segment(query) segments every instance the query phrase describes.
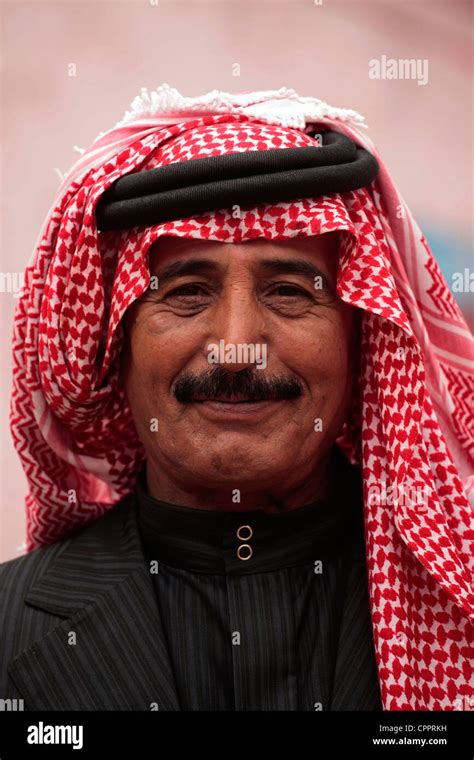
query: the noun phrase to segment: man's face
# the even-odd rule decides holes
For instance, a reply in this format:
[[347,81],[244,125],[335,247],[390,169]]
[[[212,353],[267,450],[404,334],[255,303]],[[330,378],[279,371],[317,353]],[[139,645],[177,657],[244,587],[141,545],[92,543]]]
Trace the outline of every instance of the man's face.
[[351,360],[352,310],[335,295],[338,260],[337,236],[331,234],[275,242],[262,239],[241,244],[163,237],[149,250],[151,286],[125,315],[126,336],[122,367],[132,413],[149,462],[200,488],[264,488],[310,474],[332,446],[346,416],[352,385]]

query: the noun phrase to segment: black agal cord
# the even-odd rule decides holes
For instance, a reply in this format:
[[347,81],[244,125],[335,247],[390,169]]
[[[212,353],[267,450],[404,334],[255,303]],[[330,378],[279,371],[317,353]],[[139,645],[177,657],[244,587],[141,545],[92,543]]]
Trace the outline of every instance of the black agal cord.
[[104,231],[125,229],[137,226],[147,226],[235,206],[244,206],[288,201],[357,189],[366,186],[377,176],[379,167],[375,158],[343,134],[332,131],[323,131],[321,146],[239,152],[169,164],[159,168],[133,173],[119,178],[102,196],[96,208],[96,216],[99,230]]

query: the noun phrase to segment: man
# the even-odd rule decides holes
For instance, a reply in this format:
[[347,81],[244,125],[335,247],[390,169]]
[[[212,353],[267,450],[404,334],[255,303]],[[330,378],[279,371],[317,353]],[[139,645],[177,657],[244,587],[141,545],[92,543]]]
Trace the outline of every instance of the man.
[[12,431],[30,483],[27,503],[29,554],[2,567],[5,664],[0,675],[2,698],[24,698],[26,709],[292,710],[469,709],[472,623],[472,517],[467,497],[472,426],[467,397],[472,340],[422,236],[398,195],[374,146],[347,123],[361,118],[289,91],[185,99],[165,85],[149,98],[145,92],[118,126],[98,139],[66,179],[30,267],[16,317]]

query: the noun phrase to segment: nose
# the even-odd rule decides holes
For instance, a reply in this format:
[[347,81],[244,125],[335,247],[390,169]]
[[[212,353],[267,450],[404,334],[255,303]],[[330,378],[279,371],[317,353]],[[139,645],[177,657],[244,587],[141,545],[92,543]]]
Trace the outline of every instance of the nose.
[[235,283],[226,288],[213,315],[212,339],[208,343],[219,344],[218,362],[228,371],[238,372],[244,369],[259,365],[266,366],[267,347],[264,316],[251,283]]

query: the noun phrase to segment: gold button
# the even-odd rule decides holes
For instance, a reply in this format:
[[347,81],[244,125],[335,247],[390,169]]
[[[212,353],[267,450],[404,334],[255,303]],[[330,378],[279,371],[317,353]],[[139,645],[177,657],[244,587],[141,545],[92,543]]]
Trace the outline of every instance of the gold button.
[[[252,528],[248,525],[243,525],[238,528],[237,533],[237,537],[242,541],[246,541],[250,539],[252,537],[253,533]],[[246,535],[242,535],[242,531],[246,531],[247,533]]]
[[[237,548],[237,555],[240,560],[247,560],[251,558],[253,554],[253,552],[252,547],[248,544],[243,544]],[[242,556],[242,550],[244,549],[248,549],[246,556]]]

